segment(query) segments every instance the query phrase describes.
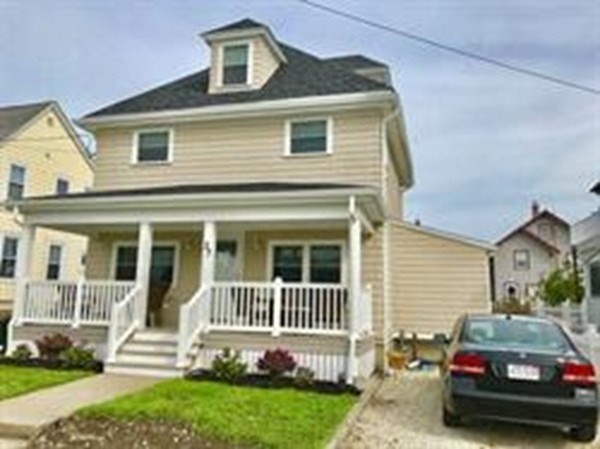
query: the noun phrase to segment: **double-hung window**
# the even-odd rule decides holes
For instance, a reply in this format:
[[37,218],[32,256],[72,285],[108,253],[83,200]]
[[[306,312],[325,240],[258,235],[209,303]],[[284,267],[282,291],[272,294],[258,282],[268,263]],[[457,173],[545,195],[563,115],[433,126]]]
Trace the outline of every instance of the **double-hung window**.
[[514,270],[525,271],[530,269],[530,254],[529,250],[522,249],[514,250],[513,258]]
[[69,181],[63,178],[58,178],[56,184],[56,194],[59,195],[66,195],[69,191]]
[[5,237],[3,240],[1,255],[2,257],[0,263],[0,277],[5,278],[14,278],[15,274],[17,260],[18,254],[18,239],[13,237]]
[[150,163],[171,162],[172,158],[172,154],[173,138],[171,130],[150,130],[146,131],[140,131],[135,134],[134,145],[134,163]]
[[331,119],[317,119],[315,120],[292,121],[287,123],[286,138],[286,154],[292,155],[311,154],[327,154],[332,152],[331,145]]
[[233,45],[225,45],[223,48],[223,57],[222,80],[223,86],[238,85],[245,85],[250,83],[249,76],[249,44],[235,44]]
[[24,195],[26,170],[25,167],[11,163],[9,176],[8,195],[8,200],[18,200],[22,199]]
[[272,264],[271,268],[272,278],[280,278],[285,282],[298,282],[319,283],[338,284],[343,282],[342,245],[335,243],[294,243],[290,244],[273,244],[271,256]]
[[[152,247],[151,260],[151,269],[150,280],[151,284],[170,284],[175,281],[176,248],[174,245],[158,244]],[[130,244],[116,246],[115,275],[115,280],[130,281],[135,280],[137,268],[137,246]]]
[[46,277],[47,280],[57,280],[60,278],[62,259],[62,255],[63,249],[61,245],[51,244],[49,248],[48,262],[47,266]]

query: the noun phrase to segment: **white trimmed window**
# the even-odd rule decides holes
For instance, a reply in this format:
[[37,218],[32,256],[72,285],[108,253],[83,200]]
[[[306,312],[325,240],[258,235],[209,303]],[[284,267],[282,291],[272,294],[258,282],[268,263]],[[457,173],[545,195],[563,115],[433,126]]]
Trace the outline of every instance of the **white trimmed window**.
[[26,171],[25,167],[15,164],[11,164],[9,176],[8,195],[8,200],[18,200],[22,199],[24,195],[25,183]]
[[[177,257],[178,251],[176,245],[158,243],[152,247],[151,258],[151,267],[150,280],[151,284],[171,284],[176,281],[177,271]],[[114,265],[114,280],[127,281],[135,280],[137,268],[137,245],[133,244],[118,244],[116,247]]]
[[55,244],[51,244],[49,247],[48,260],[46,275],[46,280],[58,280],[60,277],[62,264],[63,248],[61,245]]
[[530,269],[530,254],[529,250],[522,249],[518,249],[513,251],[513,256],[514,270],[525,271]]
[[222,85],[225,86],[245,85],[250,84],[250,43],[242,43],[238,44],[223,45]]
[[311,119],[309,120],[300,120],[288,121],[286,124],[286,155],[292,155],[319,154],[330,154],[332,151],[332,119]]
[[5,278],[15,278],[15,273],[18,254],[18,239],[14,237],[4,237],[2,244],[1,256],[0,265],[0,277]]
[[134,152],[133,163],[151,163],[172,162],[173,138],[173,131],[169,129],[165,130],[155,130],[139,131],[134,134]]
[[58,178],[56,184],[56,194],[59,195],[64,195],[68,194],[69,190],[69,181],[63,178]]
[[279,277],[285,282],[301,282],[316,283],[339,284],[344,282],[344,271],[343,248],[341,243],[322,242],[317,243],[276,243],[272,245],[270,254],[272,279]]

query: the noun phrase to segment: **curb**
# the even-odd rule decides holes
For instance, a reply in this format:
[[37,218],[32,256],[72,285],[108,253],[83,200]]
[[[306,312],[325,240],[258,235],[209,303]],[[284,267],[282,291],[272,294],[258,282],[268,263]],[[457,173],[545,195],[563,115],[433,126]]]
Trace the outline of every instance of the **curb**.
[[15,424],[5,423],[0,423],[0,438],[28,439],[35,435],[38,432],[39,428],[35,426]]
[[379,390],[383,383],[383,378],[377,375],[374,375],[369,379],[365,388],[362,393],[358,402],[349,412],[346,417],[336,430],[332,438],[325,447],[325,449],[334,449],[341,448],[340,444],[347,434],[350,429],[355,423],[368,403],[375,394]]

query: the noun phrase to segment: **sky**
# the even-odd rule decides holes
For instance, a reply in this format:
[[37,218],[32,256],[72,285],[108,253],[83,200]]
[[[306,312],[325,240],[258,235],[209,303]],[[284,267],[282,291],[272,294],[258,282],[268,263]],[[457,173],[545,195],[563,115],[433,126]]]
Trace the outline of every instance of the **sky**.
[[[0,0],[0,105],[56,99],[74,119],[110,103],[207,67],[209,49],[197,35],[204,31],[248,16],[269,25],[277,39],[322,57],[360,53],[387,63],[402,101],[415,173],[415,184],[405,195],[405,217],[430,226],[494,242],[528,216],[533,199],[573,223],[598,208],[598,199],[587,191],[600,177],[600,97],[493,67],[310,8],[296,0],[127,0],[28,0]],[[446,44],[600,89],[600,2],[596,0],[369,0],[353,1],[318,0],[323,3],[384,24],[416,33]]]

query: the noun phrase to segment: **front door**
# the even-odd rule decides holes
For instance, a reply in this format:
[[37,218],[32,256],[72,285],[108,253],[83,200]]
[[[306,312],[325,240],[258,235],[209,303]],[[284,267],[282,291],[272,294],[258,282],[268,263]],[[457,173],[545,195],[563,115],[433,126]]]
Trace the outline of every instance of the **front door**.
[[238,281],[242,279],[241,266],[241,253],[239,239],[224,239],[217,242],[217,249],[215,263],[215,281]]

